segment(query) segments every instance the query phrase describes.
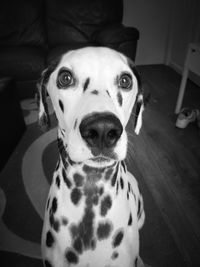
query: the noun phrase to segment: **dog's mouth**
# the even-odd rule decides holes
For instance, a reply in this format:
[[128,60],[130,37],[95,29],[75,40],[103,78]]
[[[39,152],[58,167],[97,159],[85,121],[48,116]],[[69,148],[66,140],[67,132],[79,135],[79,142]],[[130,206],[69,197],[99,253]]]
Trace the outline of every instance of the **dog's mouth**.
[[88,165],[97,166],[97,167],[100,166],[108,167],[116,163],[117,160],[113,158],[102,155],[99,155],[88,159],[87,162]]
[[107,163],[111,161],[113,161],[113,159],[106,157],[102,155],[98,155],[100,156],[97,156],[93,158],[90,159],[91,161],[99,163]]

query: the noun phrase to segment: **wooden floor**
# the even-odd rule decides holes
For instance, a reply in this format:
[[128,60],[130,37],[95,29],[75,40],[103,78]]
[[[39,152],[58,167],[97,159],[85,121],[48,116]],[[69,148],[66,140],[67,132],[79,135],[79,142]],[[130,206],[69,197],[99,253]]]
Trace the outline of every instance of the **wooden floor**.
[[[162,65],[156,65],[152,66],[140,66],[139,69],[142,75],[145,90],[149,90],[151,94],[151,100],[144,113],[143,127],[139,136],[134,135],[133,124],[134,118],[132,117],[128,126],[128,130],[130,135],[130,142],[127,162],[130,170],[134,173],[139,183],[144,199],[146,218],[145,226],[141,231],[141,255],[146,263],[150,264],[153,267],[182,267],[187,266],[191,267],[200,266],[200,130],[195,123],[191,124],[185,129],[179,129],[175,127],[176,116],[174,114],[175,105],[181,78],[182,77],[170,68]],[[195,85],[192,82],[188,82],[183,107],[187,106],[200,109],[200,88]]]

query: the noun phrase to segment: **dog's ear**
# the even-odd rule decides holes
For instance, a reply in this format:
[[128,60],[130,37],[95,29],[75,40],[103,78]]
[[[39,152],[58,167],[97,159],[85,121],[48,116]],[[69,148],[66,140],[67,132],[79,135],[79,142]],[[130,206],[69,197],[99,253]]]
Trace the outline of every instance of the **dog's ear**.
[[39,111],[39,125],[41,126],[42,130],[47,130],[49,129],[51,125],[50,118],[48,110],[47,97],[48,93],[47,90],[47,86],[50,76],[57,67],[61,59],[61,56],[58,56],[50,61],[52,62],[50,63],[48,68],[43,71],[39,82],[37,84],[37,90],[38,88],[37,96],[37,100]]
[[49,129],[50,127],[50,119],[48,110],[47,99],[47,90],[46,88],[49,77],[49,73],[48,69],[45,69],[42,73],[40,80],[37,84],[37,87],[38,91],[36,96],[37,98],[38,107],[39,111],[39,124],[42,130],[44,131]]
[[135,111],[135,116],[134,129],[136,134],[138,135],[140,131],[142,124],[142,114],[144,110],[144,106],[143,95],[142,93],[138,93],[137,98],[136,96]]
[[147,102],[149,101],[150,95],[150,93],[148,96],[144,96],[144,93],[141,78],[139,73],[132,60],[128,59],[128,63],[137,80],[138,88],[138,93],[137,95],[135,104],[134,109],[135,120],[134,125],[134,130],[136,134],[139,134],[142,124],[142,115]]
[[136,68],[134,64],[130,59],[128,62],[131,69],[135,76],[137,80],[138,88],[138,93],[136,99],[134,110],[135,120],[134,125],[134,129],[136,134],[139,134],[142,124],[142,114],[144,110],[144,101],[142,85],[141,79],[139,73]]

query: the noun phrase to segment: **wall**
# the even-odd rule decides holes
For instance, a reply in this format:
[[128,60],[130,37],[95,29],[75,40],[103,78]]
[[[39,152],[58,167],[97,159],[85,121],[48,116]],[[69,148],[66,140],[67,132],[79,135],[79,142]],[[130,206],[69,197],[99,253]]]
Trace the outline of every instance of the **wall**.
[[172,20],[170,29],[169,48],[168,52],[167,63],[179,72],[182,72],[183,68],[188,45],[191,42],[200,42],[200,0],[175,0],[173,4],[172,15]]
[[132,26],[138,28],[140,32],[140,39],[138,43],[138,47],[136,57],[136,64],[161,64],[165,62],[167,47],[168,49],[169,27],[171,12],[171,2],[174,0],[124,0],[124,16],[123,23],[128,26]]

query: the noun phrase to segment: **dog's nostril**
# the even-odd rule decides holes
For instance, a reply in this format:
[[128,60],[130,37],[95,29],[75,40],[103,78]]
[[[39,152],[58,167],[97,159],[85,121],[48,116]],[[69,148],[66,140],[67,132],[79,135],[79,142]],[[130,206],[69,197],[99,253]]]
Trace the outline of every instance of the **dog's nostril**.
[[80,132],[82,137],[90,147],[97,147],[100,149],[106,148],[110,148],[114,146],[120,137],[123,129],[119,119],[112,114],[108,113],[99,114],[97,113],[98,114],[93,114],[82,121],[80,127]]
[[94,139],[98,138],[98,132],[96,130],[92,129],[91,128],[88,132],[88,138]]
[[96,141],[99,137],[99,135],[97,131],[93,129],[89,129],[85,131],[81,131],[82,138],[86,140],[88,144],[92,146]]
[[116,129],[112,129],[107,133],[106,140],[106,141],[110,143],[110,144],[114,144],[116,140],[117,138],[118,140],[118,135],[119,135]]

